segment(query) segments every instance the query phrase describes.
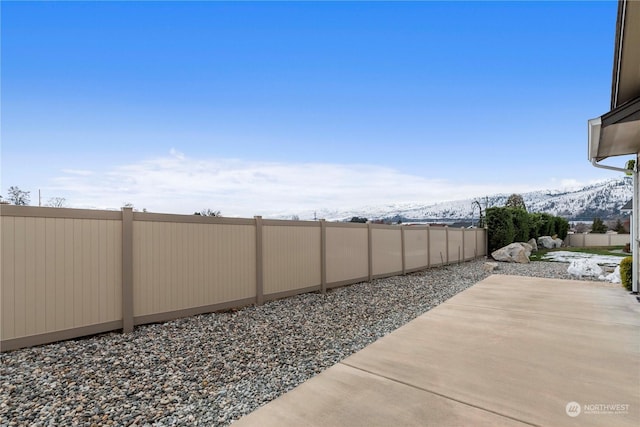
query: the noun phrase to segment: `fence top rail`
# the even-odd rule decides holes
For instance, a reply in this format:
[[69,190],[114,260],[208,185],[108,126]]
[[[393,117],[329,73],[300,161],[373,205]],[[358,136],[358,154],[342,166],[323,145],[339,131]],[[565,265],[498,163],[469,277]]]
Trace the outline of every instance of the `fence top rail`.
[[163,214],[160,213],[134,212],[133,217],[134,221],[161,222],[189,223],[206,224],[219,224],[242,225],[255,225],[255,219],[237,218],[215,217],[196,215]]
[[339,228],[339,227],[346,228],[358,228],[365,229],[369,226],[365,223],[347,222],[326,222],[326,226],[328,227]]
[[399,230],[403,227],[397,225],[385,224],[379,224],[371,223],[371,228],[378,229],[390,229]]
[[283,226],[288,227],[286,226],[309,227],[316,227],[321,228],[321,221],[312,221],[290,220],[263,219],[263,225],[268,226]]
[[73,219],[111,220],[122,220],[122,215],[121,211],[113,211],[85,209],[60,208],[48,207],[4,205],[0,205],[0,216],[7,217],[11,216],[20,217],[50,218]]

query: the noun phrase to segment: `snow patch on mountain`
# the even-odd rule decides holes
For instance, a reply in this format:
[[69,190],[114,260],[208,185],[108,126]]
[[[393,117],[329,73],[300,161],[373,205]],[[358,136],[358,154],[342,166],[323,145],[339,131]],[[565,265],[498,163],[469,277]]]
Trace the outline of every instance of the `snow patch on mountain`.
[[[631,177],[621,177],[586,186],[581,188],[568,188],[530,192],[521,194],[529,212],[542,212],[564,217],[573,221],[590,221],[596,216],[605,219],[621,216],[620,209],[632,196],[633,190]],[[428,202],[395,203],[377,206],[365,206],[357,209],[308,211],[295,213],[302,220],[324,218],[331,221],[339,221],[348,220],[355,216],[376,219],[400,218],[404,220],[442,221],[478,219],[479,211],[474,202],[478,200],[484,211],[487,207],[504,206],[510,194],[497,194],[488,196],[480,196],[476,198],[429,204]]]

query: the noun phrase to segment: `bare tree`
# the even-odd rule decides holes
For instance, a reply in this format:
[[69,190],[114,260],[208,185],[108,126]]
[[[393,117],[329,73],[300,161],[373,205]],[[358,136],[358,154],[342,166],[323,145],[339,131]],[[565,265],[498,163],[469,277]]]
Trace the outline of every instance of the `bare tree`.
[[9,193],[8,199],[15,205],[28,205],[30,202],[30,192],[21,190],[18,186],[11,186],[8,190],[8,195]]
[[294,221],[299,221],[300,219],[298,215],[292,215],[291,220]]
[[208,209],[204,209],[199,212],[195,212],[194,215],[206,216],[215,217],[220,217],[222,216],[220,211],[215,211],[211,209],[207,208]]
[[67,202],[65,198],[63,197],[53,197],[48,200],[48,201],[46,206],[60,208],[66,207],[67,206]]
[[526,211],[526,206],[524,200],[522,196],[514,193],[515,194],[510,195],[505,205],[507,207],[517,208],[522,209]]

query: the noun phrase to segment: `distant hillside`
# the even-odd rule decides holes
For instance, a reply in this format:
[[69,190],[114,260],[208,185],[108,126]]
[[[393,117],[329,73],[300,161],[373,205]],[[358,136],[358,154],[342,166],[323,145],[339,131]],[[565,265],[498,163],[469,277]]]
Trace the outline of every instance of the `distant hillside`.
[[[521,194],[529,212],[543,212],[564,217],[572,221],[590,221],[596,216],[606,219],[615,218],[621,216],[620,209],[632,196],[633,190],[631,177],[622,177],[572,190],[548,190],[525,193]],[[478,210],[472,213],[472,204],[475,199],[461,200],[431,204],[412,203],[394,204],[342,211],[336,210],[324,210],[315,212],[316,217],[331,220],[347,220],[355,216],[364,217],[371,219],[402,219],[402,221],[434,221],[449,222],[477,218]],[[503,206],[510,194],[497,194],[492,196],[476,198],[484,207]],[[313,218],[314,212],[301,212],[297,214],[301,219],[308,219]]]

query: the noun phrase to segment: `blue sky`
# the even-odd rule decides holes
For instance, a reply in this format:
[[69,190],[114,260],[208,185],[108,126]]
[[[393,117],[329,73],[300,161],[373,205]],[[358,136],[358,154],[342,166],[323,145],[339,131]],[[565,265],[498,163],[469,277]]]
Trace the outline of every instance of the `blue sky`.
[[213,2],[1,2],[2,196],[12,184],[29,191],[34,205],[40,188],[44,204],[50,197],[65,197],[70,207],[117,208],[128,202],[155,212],[188,213],[210,207],[228,216],[285,215],[306,211],[401,202],[430,202],[583,184],[617,175],[593,168],[587,160],[587,120],[608,111],[617,2]]

